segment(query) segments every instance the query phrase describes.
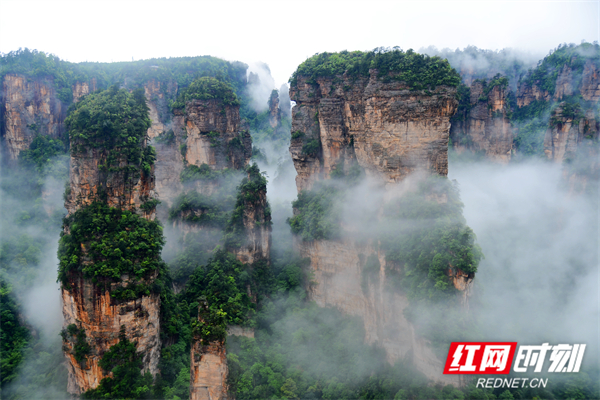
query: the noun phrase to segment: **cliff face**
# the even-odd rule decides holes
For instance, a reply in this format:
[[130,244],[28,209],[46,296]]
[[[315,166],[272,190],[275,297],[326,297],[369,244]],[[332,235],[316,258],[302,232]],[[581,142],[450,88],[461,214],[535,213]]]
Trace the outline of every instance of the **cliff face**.
[[[404,311],[409,305],[408,299],[404,293],[398,291],[392,292],[385,290],[386,282],[386,258],[384,253],[378,252],[372,244],[358,244],[350,240],[335,241],[327,240],[308,242],[296,240],[295,244],[303,256],[310,258],[315,284],[309,287],[309,297],[322,307],[333,306],[347,314],[358,316],[363,319],[366,332],[366,342],[376,344],[385,350],[388,362],[393,363],[412,353],[414,365],[429,378],[444,384],[458,384],[457,378],[452,375],[443,375],[443,362],[436,357],[430,347],[428,341],[416,334],[413,325],[404,317]],[[366,281],[364,277],[365,259],[370,255],[376,255],[380,264],[379,271]]]
[[600,98],[600,73],[599,69],[595,64],[588,60],[584,66],[584,68],[580,92],[582,96],[585,100],[592,101],[598,101]]
[[185,159],[187,163],[199,166],[203,164],[209,165],[212,169],[221,170],[225,168],[239,169],[245,166],[251,157],[252,149],[251,139],[249,133],[240,129],[239,106],[224,105],[218,100],[192,100],[187,103],[184,111],[176,111],[174,119],[174,131],[183,132],[187,138],[185,145]]
[[154,375],[158,372],[158,364],[160,353],[160,337],[159,330],[160,300],[157,294],[146,296],[130,301],[118,302],[111,298],[110,291],[103,291],[89,280],[80,277],[71,282],[71,290],[61,289],[64,321],[65,327],[74,324],[80,329],[85,330],[88,342],[91,343],[91,352],[81,364],[75,359],[73,342],[65,342],[64,348],[67,359],[67,367],[69,376],[67,389],[69,393],[78,394],[97,387],[102,379],[107,376],[98,364],[103,354],[119,341],[119,333],[121,325],[125,325],[127,337],[132,341],[137,342],[137,351],[142,352],[144,369]]
[[[73,394],[79,394],[96,387],[106,375],[99,365],[102,355],[119,341],[120,328],[124,325],[126,338],[136,344],[137,351],[143,354],[142,370],[157,374],[160,351],[160,296],[147,290],[125,300],[115,298],[115,291],[131,287],[132,293],[139,293],[135,287],[151,287],[158,274],[158,270],[152,270],[147,273],[124,273],[118,279],[97,271],[93,279],[84,275],[84,267],[93,267],[95,262],[102,262],[86,240],[98,240],[77,235],[77,247],[83,249],[80,257],[66,252],[67,258],[77,258],[77,266],[69,269],[67,273],[67,282],[61,280],[62,303],[65,329],[69,332],[70,326],[82,331],[90,348],[88,354],[78,360],[76,356],[78,349],[72,340],[63,340],[63,349],[67,358],[68,380],[68,391]],[[108,131],[101,135],[94,131],[89,131],[88,142],[72,138],[83,129],[92,129],[89,124],[71,126],[70,186],[65,201],[68,217],[94,202],[101,202],[112,208],[131,211],[141,217],[151,221],[155,218],[154,207],[141,207],[148,201],[154,199],[154,182],[153,165],[148,166],[149,170],[144,171],[144,162],[132,157],[117,144],[114,131]],[[82,111],[85,116],[107,105],[97,98],[113,102],[131,95],[122,90],[113,94],[101,93],[92,100],[92,112],[89,107]],[[142,159],[147,152],[144,128],[141,132],[129,132],[128,144],[132,140],[139,140],[138,145],[128,151],[139,150]],[[72,223],[65,222],[64,235],[71,235],[75,225],[85,226],[91,222],[79,218]],[[110,257],[109,253],[122,250],[107,248],[101,257]],[[122,241],[132,229],[130,225],[123,230]],[[143,259],[145,250],[140,248],[138,256]],[[116,118],[109,123],[117,124],[122,121]],[[99,224],[94,222],[93,228],[101,229]],[[59,259],[64,262],[59,247]],[[112,230],[104,234],[120,233]],[[79,115],[77,110],[71,115]],[[115,223],[113,229],[119,229]],[[144,105],[138,104],[141,110]],[[135,263],[135,258],[129,261]]]
[[[310,188],[315,180],[326,179],[338,163],[344,164],[354,157],[367,174],[390,183],[398,182],[415,170],[424,170],[446,175],[448,170],[447,149],[450,118],[456,111],[455,88],[439,87],[430,95],[420,92],[412,92],[401,82],[393,81],[385,83],[378,79],[376,71],[371,71],[371,78],[337,77],[342,82],[334,82],[334,78],[318,78],[315,85],[308,83],[306,78],[299,76],[297,85],[290,87],[291,99],[297,102],[292,111],[292,139],[290,150],[298,174],[296,180],[298,190]],[[311,151],[311,145],[317,148]]]
[[[252,196],[247,196],[243,186],[241,195],[244,199],[241,208],[243,209],[242,220],[244,236],[241,246],[232,249],[238,260],[246,264],[251,264],[259,260],[264,260],[269,261],[271,244],[271,219],[266,190],[266,181],[264,185],[256,190]],[[248,172],[248,180],[257,179],[252,176],[252,172]]]
[[[371,71],[371,78],[352,78],[343,76],[316,79],[316,84],[309,84],[303,76],[297,76],[297,85],[290,88],[291,98],[297,103],[292,112],[292,139],[290,150],[298,175],[296,179],[298,191],[311,188],[316,181],[329,178],[331,172],[340,168],[346,170],[356,161],[369,177],[385,184],[388,195],[393,196],[395,186],[411,173],[418,171],[445,176],[448,171],[447,149],[451,118],[457,107],[455,88],[439,87],[428,94],[423,91],[410,91],[401,83],[395,81],[387,82],[377,79],[376,71]],[[458,381],[452,376],[443,376],[443,364],[433,353],[426,340],[415,334],[413,325],[405,318],[403,312],[408,306],[408,298],[400,291],[391,292],[384,289],[387,283],[385,254],[377,250],[377,243],[362,243],[349,239],[304,241],[296,237],[294,242],[302,257],[310,257],[314,283],[309,286],[309,297],[321,306],[334,306],[348,314],[362,317],[365,325],[367,342],[377,344],[385,349],[388,361],[392,363],[412,353],[415,367],[437,382],[457,385]],[[376,256],[380,265],[378,272],[365,281],[365,258],[369,256]],[[464,290],[470,287],[473,277],[460,277],[448,276],[449,281],[455,280],[457,289]]]
[[[92,203],[100,193],[106,193],[107,204],[111,207],[132,210],[140,209],[141,205],[147,200],[154,198],[154,174],[145,174],[140,171],[132,172],[126,169],[122,169],[118,172],[108,173],[105,168],[99,167],[106,164],[106,159],[109,155],[110,150],[89,147],[82,152],[71,153],[69,186],[70,190],[65,202],[65,206],[69,215],[81,207]],[[154,219],[154,211],[147,215],[143,214],[146,218]],[[126,160],[120,160],[119,164],[126,166]]]
[[73,93],[73,102],[76,102],[82,97],[97,90],[97,82],[95,78],[92,78],[90,82],[76,82],[72,89]]
[[166,130],[166,126],[165,123],[169,116],[170,112],[165,95],[169,94],[173,96],[177,94],[178,88],[176,81],[170,81],[166,86],[157,80],[151,80],[144,85],[144,90],[149,110],[149,116],[152,121],[152,125],[148,130],[148,135],[151,139],[156,137]]
[[228,371],[225,345],[224,341],[214,341],[207,345],[203,345],[201,340],[194,340],[192,344],[190,369],[191,373],[190,390],[190,400],[219,400],[227,398],[227,388],[226,383]]
[[58,98],[52,82],[41,79],[32,80],[20,75],[6,74],[2,84],[2,94],[0,111],[3,115],[3,125],[1,129],[2,138],[5,143],[5,150],[8,160],[15,161],[22,150],[27,150],[36,134],[47,135],[54,137],[61,137],[65,131],[63,122],[65,117],[66,108]]
[[505,163],[510,161],[514,135],[512,126],[507,114],[509,110],[508,103],[508,87],[501,85],[495,85],[487,89],[482,81],[476,79],[470,86],[470,95],[465,105],[465,109],[453,117],[450,133],[450,137],[456,150],[460,152],[465,150],[485,153],[488,159]]

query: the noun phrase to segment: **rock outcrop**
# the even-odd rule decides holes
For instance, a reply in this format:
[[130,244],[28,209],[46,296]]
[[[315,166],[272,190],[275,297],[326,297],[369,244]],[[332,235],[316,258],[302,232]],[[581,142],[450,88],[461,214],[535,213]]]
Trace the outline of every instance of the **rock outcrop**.
[[0,100],[0,108],[2,125],[0,135],[4,143],[3,150],[8,160],[13,162],[17,160],[20,152],[28,149],[36,134],[57,137],[63,136],[65,131],[64,122],[67,107],[58,99],[52,80],[28,78],[22,75],[6,74],[2,83],[2,96]]
[[88,82],[76,82],[72,89],[73,93],[73,102],[77,102],[82,97],[97,90],[98,89],[97,84],[97,79],[93,78]]
[[[249,168],[247,176],[247,180],[242,182],[238,196],[238,203],[235,207],[243,210],[241,216],[237,216],[235,210],[233,219],[239,219],[240,229],[244,236],[241,240],[239,244],[230,249],[236,256],[238,260],[245,264],[252,264],[260,260],[269,262],[271,245],[271,217],[269,205],[267,200],[266,181],[262,176],[257,168]],[[237,229],[233,227],[234,232]]]
[[398,182],[415,170],[424,170],[446,175],[448,170],[447,149],[450,118],[455,112],[458,103],[455,98],[456,88],[438,87],[430,94],[420,91],[411,91],[402,83],[394,80],[386,83],[378,79],[377,71],[371,70],[370,78],[343,76],[335,78],[319,78],[312,85],[305,77],[299,76],[297,84],[290,88],[290,97],[297,103],[292,112],[292,139],[290,150],[298,174],[296,180],[298,190],[309,189],[316,180],[328,178],[332,170],[355,159],[368,175],[391,183]]
[[167,95],[173,97],[177,94],[178,88],[176,81],[169,81],[166,85],[156,80],[151,80],[144,85],[144,89],[149,109],[149,114],[152,124],[148,131],[148,136],[152,139],[166,131],[166,123],[170,116],[170,111],[167,102]]
[[[438,87],[430,91],[411,91],[402,82],[379,79],[377,71],[371,70],[370,77],[340,76],[329,78],[316,78],[314,84],[302,76],[297,76],[297,83],[290,88],[291,99],[297,102],[292,111],[292,139],[290,150],[298,175],[296,179],[298,191],[312,188],[316,181],[328,179],[333,171],[340,169],[347,170],[357,163],[370,178],[386,186],[390,195],[395,187],[410,174],[416,172],[446,176],[448,171],[447,150],[451,118],[457,108],[456,89],[452,87]],[[311,258],[310,269],[314,277],[308,295],[321,306],[333,306],[347,314],[362,317],[365,325],[367,342],[377,344],[385,349],[388,361],[392,363],[411,353],[416,367],[430,378],[440,383],[459,385],[454,376],[442,375],[443,364],[434,354],[427,341],[415,333],[413,325],[402,314],[408,305],[408,298],[400,291],[391,292],[383,289],[387,283],[385,254],[377,250],[379,246],[371,240],[358,242],[350,239],[304,241],[296,236],[294,243],[302,257]],[[365,259],[370,256],[378,258],[380,268],[365,279]],[[456,277],[458,290],[463,283],[461,277]]]
[[281,122],[281,112],[279,108],[279,95],[277,91],[273,90],[270,97],[268,102],[269,114],[269,123],[271,128],[275,128],[279,126]]
[[462,110],[452,118],[450,135],[454,148],[457,152],[468,151],[484,153],[491,160],[504,163],[510,161],[513,145],[514,133],[509,117],[509,111],[508,100],[509,90],[507,85],[497,84],[493,85],[487,85],[480,80],[476,80],[470,85],[470,98],[461,100]]
[[226,382],[228,373],[225,344],[223,340],[213,341],[206,345],[202,344],[202,340],[198,339],[193,341],[191,350],[190,363],[191,378],[190,383],[190,400],[219,400],[227,398],[227,386]]
[[[146,174],[139,170],[132,172],[125,168],[121,168],[118,172],[108,173],[105,168],[99,167],[106,164],[106,159],[109,154],[110,150],[94,147],[88,147],[83,152],[71,152],[70,167],[69,188],[65,203],[69,215],[73,213],[78,209],[95,201],[101,193],[106,195],[106,202],[111,207],[132,210],[140,210],[144,202],[155,197],[154,188],[154,173]],[[154,210],[150,214],[144,216],[154,220]],[[118,164],[127,165],[126,159],[121,159]],[[72,146],[77,144],[73,142]]]
[[600,68],[590,60],[585,63],[584,67],[580,91],[583,98],[588,101],[595,101],[597,102],[600,98]]
[[[68,271],[66,281],[62,280],[61,290],[64,321],[64,327],[75,326],[84,332],[90,351],[83,359],[76,360],[77,350],[70,341],[64,341],[64,350],[67,358],[68,380],[68,392],[78,394],[97,387],[106,374],[99,365],[102,355],[119,341],[120,328],[124,325],[126,338],[136,344],[136,349],[143,354],[143,370],[155,375],[158,371],[158,364],[160,353],[160,295],[148,291],[130,300],[119,300],[113,295],[116,289],[142,284],[150,288],[159,271],[153,270],[139,278],[124,274],[118,279],[108,279],[104,276],[86,277],[81,266]],[[141,217],[151,221],[155,218],[154,206],[144,207],[145,203],[154,199],[154,166],[150,165],[148,170],[144,170],[143,163],[135,157],[128,157],[128,152],[122,150],[110,136],[114,131],[93,139],[72,139],[69,187],[65,202],[69,217],[92,203],[101,202],[112,208],[132,211]],[[88,243],[80,243],[82,251],[81,257],[69,255],[85,266],[91,265],[94,261],[89,255]],[[141,153],[146,154],[145,130],[135,134],[129,131],[129,139],[138,140]],[[70,234],[72,227],[67,221],[64,227],[64,234]],[[126,95],[114,92],[108,101]],[[106,105],[99,100],[94,106],[100,108]],[[79,220],[74,223],[87,223]]]
[[159,329],[160,301],[158,294],[143,296],[137,300],[119,302],[111,298],[110,291],[101,289],[90,280],[79,277],[71,283],[71,290],[61,289],[63,307],[64,325],[68,326],[72,324],[85,331],[88,341],[91,345],[91,352],[82,363],[75,360],[73,343],[65,343],[65,354],[67,358],[68,382],[67,392],[74,394],[79,394],[98,386],[101,380],[107,376],[98,364],[103,354],[119,341],[120,326],[125,325],[127,338],[136,343],[137,351],[143,354],[144,371],[148,371],[154,375],[158,372],[158,364],[161,346]]
[[186,136],[185,147],[185,159],[188,164],[198,166],[205,164],[216,170],[227,168],[241,169],[247,164],[251,156],[251,140],[249,132],[240,128],[239,106],[225,105],[219,99],[213,100],[193,100],[186,103],[185,110],[176,110],[173,120],[175,133],[184,131]]
[[[415,333],[414,326],[404,317],[404,310],[410,305],[407,296],[399,291],[392,292],[385,290],[386,282],[386,258],[384,253],[378,252],[372,244],[358,244],[350,240],[335,241],[325,240],[306,242],[296,240],[296,246],[304,257],[310,257],[314,283],[309,288],[310,299],[322,307],[333,306],[346,314],[358,316],[363,319],[366,333],[366,342],[376,344],[385,350],[388,362],[393,363],[411,354],[416,367],[431,379],[446,384],[458,384],[455,376],[442,374],[444,364],[434,354],[427,341]],[[380,262],[380,269],[370,278],[364,278],[365,258],[374,254]]]

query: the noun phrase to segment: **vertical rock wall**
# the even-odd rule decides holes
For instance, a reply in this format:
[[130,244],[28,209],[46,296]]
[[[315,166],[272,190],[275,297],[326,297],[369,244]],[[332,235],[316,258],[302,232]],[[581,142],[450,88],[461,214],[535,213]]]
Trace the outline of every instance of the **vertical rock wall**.
[[36,134],[47,135],[54,137],[61,137],[65,131],[63,124],[66,112],[66,108],[56,96],[56,91],[51,80],[28,78],[22,75],[6,74],[2,83],[1,105],[0,110],[2,117],[1,135],[4,143],[3,150],[8,160],[12,162],[16,161],[20,152],[28,149]]
[[[291,99],[297,102],[292,111],[292,139],[290,150],[298,175],[296,179],[298,191],[311,188],[316,181],[328,179],[333,169],[346,168],[355,162],[365,169],[367,176],[391,189],[411,173],[419,171],[446,176],[448,171],[447,149],[451,118],[457,109],[456,88],[439,87],[431,92],[411,91],[401,83],[393,80],[385,83],[377,78],[377,72],[372,70],[370,78],[338,76],[330,79],[317,78],[315,84],[311,84],[302,76],[298,76],[297,85],[290,87]],[[411,353],[418,369],[437,382],[456,385],[458,381],[452,376],[442,375],[443,365],[435,356],[425,340],[414,333],[413,325],[404,318],[403,313],[409,302],[403,293],[386,291],[386,256],[378,252],[376,243],[360,243],[350,239],[305,241],[295,238],[295,246],[303,257],[310,258],[315,283],[309,287],[310,298],[322,306],[334,306],[345,313],[362,317],[365,325],[367,342],[376,344],[384,348],[389,362],[395,362]],[[365,258],[374,255],[379,259],[380,269],[376,279],[364,280]],[[465,289],[470,286],[472,278],[455,278]],[[306,146],[311,143],[318,143],[317,151],[309,152]]]
[[[438,87],[430,94],[420,91],[411,91],[403,84],[394,80],[385,83],[377,77],[377,71],[372,70],[370,78],[340,76],[335,78],[318,78],[315,84],[310,84],[305,77],[299,76],[297,85],[290,87],[291,99],[297,102],[292,111],[292,139],[290,150],[298,174],[296,180],[298,190],[309,189],[316,180],[327,179],[330,173],[339,163],[344,164],[354,158],[367,174],[389,183],[399,182],[413,171],[420,170],[446,175],[448,170],[447,150],[450,119],[456,110],[455,88]],[[311,141],[318,141],[318,152],[307,152]]]
[[454,147],[458,152],[466,151],[482,152],[491,160],[504,163],[510,162],[513,145],[514,132],[508,115],[509,111],[508,100],[508,88],[501,85],[496,85],[491,88],[486,88],[482,81],[476,80],[471,84],[467,110],[453,117],[450,134]]
[[[137,351],[143,353],[143,371],[148,371],[154,375],[158,372],[158,364],[160,353],[160,298],[158,294],[143,295],[137,299],[129,301],[117,300],[110,293],[119,286],[127,286],[131,279],[126,275],[122,275],[120,284],[112,283],[106,288],[90,279],[84,278],[82,272],[70,272],[67,285],[61,286],[64,322],[64,326],[74,325],[84,330],[91,351],[82,362],[75,360],[73,344],[69,341],[63,342],[67,358],[68,380],[68,391],[73,394],[79,394],[96,387],[106,375],[99,365],[102,355],[119,341],[120,328],[124,324],[126,337],[136,344]],[[134,159],[132,164],[128,164],[127,157],[123,155],[114,163],[119,166],[118,171],[98,167],[106,164],[110,152],[117,150],[101,146],[84,146],[75,140],[71,145],[70,190],[65,200],[65,206],[69,215],[99,199],[111,207],[130,210],[149,220],[155,220],[155,210],[143,211],[141,207],[144,202],[154,198],[154,175],[153,168],[149,174],[144,173]],[[157,276],[156,271],[142,281],[149,286]],[[145,148],[146,142],[142,141],[141,146]],[[85,252],[85,244],[81,244]]]

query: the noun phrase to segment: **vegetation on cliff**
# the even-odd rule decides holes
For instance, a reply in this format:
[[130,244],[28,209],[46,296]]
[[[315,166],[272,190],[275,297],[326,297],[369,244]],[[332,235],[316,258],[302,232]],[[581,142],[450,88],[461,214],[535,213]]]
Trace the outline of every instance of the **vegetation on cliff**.
[[71,142],[71,152],[76,154],[86,152],[96,148],[102,149],[102,159],[98,166],[100,170],[110,173],[124,170],[135,174],[141,169],[145,174],[149,175],[155,160],[155,150],[150,146],[145,146],[147,131],[151,124],[148,114],[148,108],[143,90],[139,89],[131,93],[124,89],[119,89],[115,85],[108,90],[90,94],[74,105],[65,120]]
[[172,109],[183,109],[188,101],[195,100],[217,100],[225,105],[238,106],[241,104],[232,86],[226,82],[222,82],[217,79],[210,77],[201,77],[190,84],[187,88],[182,91],[175,102],[171,104]]
[[338,77],[344,74],[356,77],[362,76],[369,77],[372,70],[376,70],[380,79],[391,79],[403,82],[413,90],[432,89],[438,86],[451,86],[456,87],[460,82],[460,77],[447,61],[436,56],[432,57],[419,54],[410,49],[405,52],[397,48],[391,49],[377,48],[369,52],[355,51],[351,52],[345,51],[337,53],[322,53],[314,55],[302,63],[292,75],[289,83],[293,86],[297,85],[299,76],[305,77],[310,83],[321,77]]
[[543,91],[547,91],[550,96],[554,95],[556,87],[557,78],[559,74],[565,66],[570,69],[574,76],[573,86],[576,87],[579,85],[585,64],[588,60],[600,67],[600,45],[597,43],[584,43],[579,45],[571,44],[564,44],[560,45],[546,57],[538,63],[537,67],[531,70],[521,79],[520,84],[529,87],[536,86]]
[[297,199],[291,204],[296,211],[293,217],[289,218],[288,222],[293,233],[300,236],[303,240],[307,241],[323,239],[333,239],[339,237],[340,229],[340,212],[339,205],[336,204],[342,192],[338,187],[322,183],[318,183],[313,190],[304,190],[299,193]]
[[434,300],[447,300],[456,294],[456,289],[448,277],[449,269],[470,274],[474,274],[483,255],[480,248],[475,242],[475,234],[467,225],[462,213],[463,204],[460,200],[457,185],[444,178],[432,176],[420,183],[416,191],[407,193],[401,197],[385,205],[383,216],[385,234],[380,239],[382,248],[386,254],[386,259],[392,265],[402,265],[400,269],[388,267],[387,274],[394,278],[411,300],[429,299]]
[[141,280],[150,276],[158,270],[161,249],[164,243],[161,226],[156,221],[149,221],[130,211],[110,207],[103,202],[95,202],[82,208],[64,219],[64,226],[69,229],[61,234],[58,253],[59,261],[59,271],[58,278],[64,287],[70,288],[70,279],[74,274],[78,273],[98,284],[121,282],[124,276],[128,276],[128,284],[111,293],[115,297],[125,299],[137,298],[141,294],[149,294],[150,287]]
[[260,210],[262,215],[254,215],[254,223],[259,224],[271,224],[270,208],[266,196],[266,178],[261,174],[260,170],[255,163],[245,169],[247,176],[245,176],[238,187],[238,192],[234,209],[225,229],[225,246],[230,247],[240,247],[244,244],[247,232],[244,222],[244,214],[251,210]]
[[159,84],[162,92],[168,100],[174,100],[176,91],[168,88],[184,88],[190,85],[197,78],[207,76],[231,83],[237,91],[241,91],[246,83],[246,75],[247,65],[240,62],[229,62],[215,57],[207,56],[168,58],[158,58],[128,62],[102,63],[91,62],[79,63],[72,63],[65,61],[54,55],[26,48],[4,54],[0,58],[0,78],[9,73],[24,75],[30,78],[47,80],[50,85],[56,88],[59,99],[65,104],[70,104],[73,100],[72,88],[78,83],[94,83],[97,89],[105,89],[115,84],[125,84],[129,87],[139,87],[149,82],[154,81]]
[[81,396],[85,399],[150,399],[154,398],[153,387],[153,376],[148,372],[142,376],[141,372],[143,355],[137,352],[136,348],[136,344],[128,340],[125,331],[125,327],[122,325],[119,337],[119,342],[111,347],[101,358],[99,365],[107,375],[113,374],[102,379],[98,387],[94,389],[89,390]]
[[30,332],[19,319],[19,307],[11,293],[12,289],[11,285],[0,278],[0,370],[2,371],[0,385],[0,389],[12,381],[17,377],[18,368],[23,358],[22,350],[27,344],[30,338]]

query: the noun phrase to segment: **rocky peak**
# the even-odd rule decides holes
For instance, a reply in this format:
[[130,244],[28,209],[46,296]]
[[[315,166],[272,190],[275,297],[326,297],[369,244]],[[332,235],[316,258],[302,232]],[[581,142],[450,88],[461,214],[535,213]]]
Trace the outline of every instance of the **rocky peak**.
[[[143,354],[143,370],[156,375],[160,350],[160,296],[148,289],[159,274],[157,265],[162,245],[162,232],[153,220],[155,215],[153,199],[154,183],[153,167],[154,153],[145,141],[146,131],[150,125],[143,91],[131,93],[114,88],[85,96],[67,118],[66,122],[71,140],[70,184],[65,204],[69,214],[65,222],[59,253],[60,264],[59,269],[64,317],[63,346],[67,360],[68,378],[68,392],[78,394],[97,387],[107,374],[99,365],[102,355],[119,341],[121,326],[127,339],[136,344],[136,350]],[[128,243],[122,248],[113,248],[118,234],[120,243]],[[135,269],[143,263],[145,270]],[[115,252],[122,257],[110,258]],[[98,246],[102,246],[104,250],[98,253]],[[128,137],[122,138],[122,132],[126,132]]]
[[269,123],[272,128],[276,128],[281,122],[281,113],[279,107],[279,95],[277,91],[273,90],[270,96],[268,101],[269,115]]

